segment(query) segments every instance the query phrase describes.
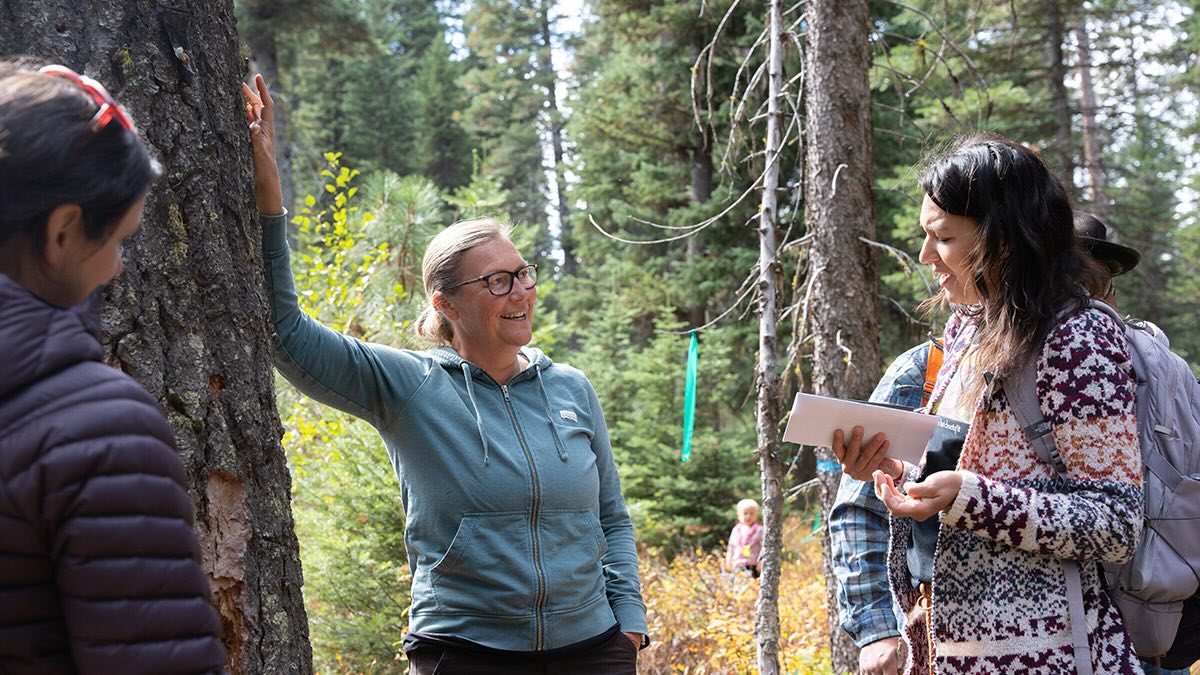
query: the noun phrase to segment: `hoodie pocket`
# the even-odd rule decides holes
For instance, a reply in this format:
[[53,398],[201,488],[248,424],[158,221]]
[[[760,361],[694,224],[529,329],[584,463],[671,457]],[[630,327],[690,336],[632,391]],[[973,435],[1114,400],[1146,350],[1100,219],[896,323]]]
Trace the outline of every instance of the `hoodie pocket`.
[[543,547],[541,553],[547,585],[546,611],[551,612],[569,612],[593,603],[606,597],[602,563],[607,547],[598,518],[591,509],[543,510],[539,520],[540,537]]
[[503,512],[465,514],[446,553],[431,569],[431,584],[440,612],[499,617],[529,616],[534,608],[535,582],[529,512]]

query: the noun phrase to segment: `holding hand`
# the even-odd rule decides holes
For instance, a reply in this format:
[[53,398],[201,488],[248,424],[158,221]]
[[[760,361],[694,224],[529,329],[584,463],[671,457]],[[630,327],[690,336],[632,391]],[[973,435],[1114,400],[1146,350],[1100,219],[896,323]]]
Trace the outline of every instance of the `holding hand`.
[[906,484],[906,494],[901,493],[896,487],[893,477],[881,471],[875,471],[873,475],[876,494],[893,515],[907,517],[922,521],[946,509],[955,501],[961,488],[964,471],[941,471],[934,473],[921,482]]
[[898,478],[903,474],[903,461],[885,456],[891,445],[884,433],[877,433],[866,447],[861,447],[864,434],[864,428],[856,425],[847,441],[843,429],[836,430],[831,448],[836,458],[843,468],[843,472],[859,481],[869,481],[876,469]]
[[275,215],[284,213],[281,186],[274,148],[274,104],[264,78],[260,74],[255,76],[256,91],[243,82],[242,87],[245,104],[245,113],[250,133],[254,171],[254,187],[257,207],[260,214]]
[[899,637],[888,637],[876,641],[864,646],[860,652],[859,661],[859,675],[898,675],[898,651]]

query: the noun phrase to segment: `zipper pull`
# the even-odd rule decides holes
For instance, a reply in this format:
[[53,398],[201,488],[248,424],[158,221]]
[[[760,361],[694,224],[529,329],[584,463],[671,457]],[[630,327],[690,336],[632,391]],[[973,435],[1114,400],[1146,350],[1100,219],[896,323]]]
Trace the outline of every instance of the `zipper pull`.
[[501,388],[505,401],[510,403],[511,402],[507,385],[501,385]]

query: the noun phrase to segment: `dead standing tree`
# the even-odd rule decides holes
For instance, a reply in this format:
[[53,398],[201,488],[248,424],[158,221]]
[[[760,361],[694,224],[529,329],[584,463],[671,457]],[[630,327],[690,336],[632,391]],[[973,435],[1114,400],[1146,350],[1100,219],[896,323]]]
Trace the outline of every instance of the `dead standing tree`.
[[[759,351],[756,369],[756,420],[765,531],[761,556],[762,574],[755,619],[755,634],[759,672],[768,675],[779,674],[780,630],[778,604],[785,490],[788,465],[779,455],[782,411],[778,332],[783,294],[781,252],[789,243],[786,235],[780,236],[781,159],[786,148],[799,144],[801,119],[797,85],[803,74],[784,80],[784,54],[786,45],[800,46],[794,32],[804,17],[792,17],[788,26],[783,21],[804,5],[803,1],[785,11],[780,0],[767,0],[767,26],[742,59],[731,95],[730,134],[721,164],[725,168],[742,163],[731,160],[731,155],[747,145],[746,139],[755,137],[750,128],[765,121],[765,145],[741,161],[762,161],[762,169],[751,185],[717,214],[698,223],[682,226],[668,226],[642,221],[638,222],[679,234],[652,240],[633,240],[608,233],[594,220],[590,221],[603,235],[628,244],[657,244],[690,238],[721,220],[756,193],[761,195],[758,215],[754,218],[759,234],[759,261],[739,288],[735,302],[714,319],[696,329],[703,330],[730,316],[747,298],[754,297],[759,315]],[[695,121],[706,145],[711,143],[702,116],[714,117],[712,71],[717,43],[739,4],[736,0],[729,7],[710,42],[699,53],[693,68],[692,96]],[[766,94],[761,90],[765,77]]]
[[311,673],[311,653],[302,596],[299,553],[290,510],[290,479],[279,439],[282,431],[276,411],[258,232],[250,188],[250,158],[238,87],[242,68],[232,0],[197,4],[180,0],[94,0],[4,0],[0,36],[0,54],[26,54],[41,60],[58,62],[101,80],[130,111],[164,168],[164,176],[151,188],[141,232],[126,246],[126,272],[108,289],[102,311],[106,360],[137,378],[161,403],[175,431],[195,507],[197,527],[233,673]]
[[784,497],[785,466],[779,455],[779,423],[781,412],[778,348],[779,298],[781,271],[777,241],[778,195],[780,169],[778,159],[782,147],[783,43],[782,9],[780,0],[769,0],[767,75],[768,85],[766,124],[765,165],[759,214],[760,253],[758,268],[759,355],[755,378],[757,387],[756,424],[765,528],[763,545],[762,578],[755,616],[755,633],[759,671],[765,675],[773,675],[779,671],[779,634],[778,595]]

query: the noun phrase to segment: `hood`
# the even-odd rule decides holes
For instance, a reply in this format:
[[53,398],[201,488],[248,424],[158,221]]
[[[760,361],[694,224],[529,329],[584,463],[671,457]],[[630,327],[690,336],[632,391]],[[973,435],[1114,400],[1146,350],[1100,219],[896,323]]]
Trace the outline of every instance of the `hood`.
[[6,276],[0,274],[0,400],[32,383],[78,362],[101,360],[102,352],[93,315],[95,296],[70,309],[63,309],[49,304]]
[[[472,378],[490,378],[482,368],[464,359],[452,346],[442,346],[430,351],[432,358],[444,367],[453,370],[462,370],[465,364]],[[522,347],[519,352],[529,361],[529,368],[516,376],[513,381],[518,381],[536,373],[537,369],[544,370],[552,365],[552,360],[539,349],[528,347]]]
[[[431,351],[432,358],[448,370],[458,370],[462,372],[468,400],[475,417],[485,466],[490,464],[489,455],[490,447],[485,430],[483,419],[474,392],[474,380],[479,377],[495,382],[482,368],[464,359],[452,347],[444,346]],[[541,350],[534,348],[521,348],[521,352],[529,362],[529,366],[510,381],[509,385],[532,378],[535,379],[545,408],[545,417],[550,425],[560,460],[566,462],[568,458],[566,447],[550,408],[551,408],[542,373],[552,365],[552,361]]]

